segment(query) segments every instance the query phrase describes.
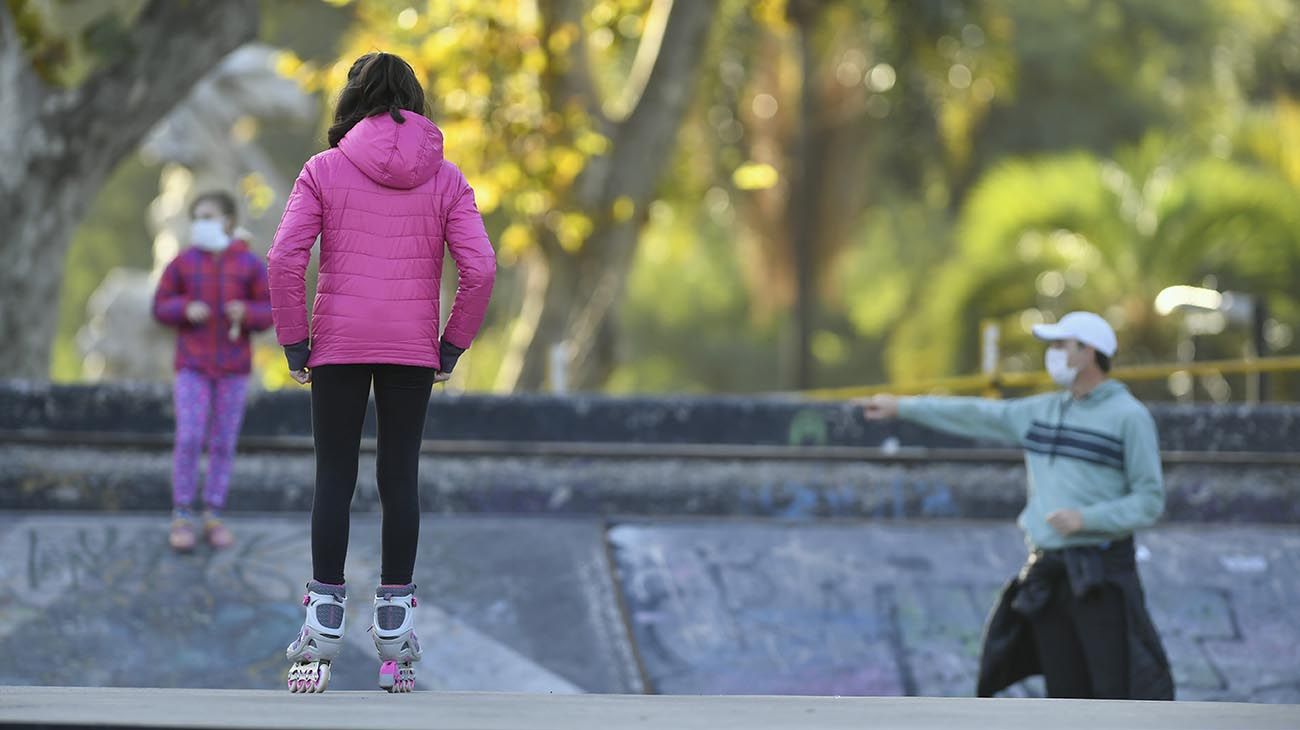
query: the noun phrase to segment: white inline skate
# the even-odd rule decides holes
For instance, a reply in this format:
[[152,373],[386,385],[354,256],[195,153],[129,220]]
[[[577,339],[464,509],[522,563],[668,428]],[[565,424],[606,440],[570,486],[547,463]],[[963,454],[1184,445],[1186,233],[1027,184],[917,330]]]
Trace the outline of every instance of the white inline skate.
[[414,628],[414,609],[418,604],[414,595],[415,585],[409,584],[404,586],[382,586],[376,590],[372,631],[373,639],[380,658],[379,686],[391,693],[410,692],[414,689],[415,679],[413,663],[419,661],[422,653]]
[[287,688],[295,693],[317,693],[325,691],[329,681],[331,661],[341,652],[343,644],[346,590],[343,586],[334,586],[313,581],[307,584],[307,592],[303,599],[303,604],[306,608],[306,619],[299,634],[286,650],[286,657],[293,662],[287,676]]

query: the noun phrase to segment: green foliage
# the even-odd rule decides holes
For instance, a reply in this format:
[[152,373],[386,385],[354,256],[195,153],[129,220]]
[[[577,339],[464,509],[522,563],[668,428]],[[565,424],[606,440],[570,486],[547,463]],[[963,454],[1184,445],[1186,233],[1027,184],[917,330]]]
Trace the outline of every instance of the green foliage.
[[[979,322],[1001,322],[1008,368],[1038,368],[1039,352],[1026,327],[1074,308],[1095,308],[1121,325],[1123,361],[1172,361],[1179,339],[1175,318],[1158,318],[1151,301],[1165,285],[1202,283],[1266,294],[1279,326],[1300,327],[1300,221],[1300,8],[1289,0],[828,0],[812,41],[831,156],[854,161],[835,170],[830,193],[862,188],[866,194],[829,200],[836,245],[823,242],[813,348],[820,386],[902,380],[974,370]],[[588,0],[575,21],[549,25],[546,12],[560,5],[510,0],[381,0],[324,4],[295,0],[264,5],[264,31],[287,48],[279,70],[320,93],[325,117],[352,59],[378,48],[403,54],[421,74],[452,158],[470,177],[505,266],[487,327],[460,370],[471,389],[490,388],[523,288],[521,268],[510,266],[544,238],[578,251],[601,211],[585,211],[573,202],[582,171],[607,149],[604,120],[623,114],[639,41],[647,29],[652,0]],[[780,239],[790,223],[781,213],[797,160],[790,145],[800,98],[798,50],[784,0],[722,0],[697,93],[679,134],[674,158],[650,210],[621,211],[647,217],[620,312],[621,348],[612,391],[755,391],[779,384],[788,292],[756,270],[789,268],[787,243],[755,244],[753,232]],[[133,160],[109,182],[69,253],[55,374],[68,379],[80,373],[73,341],[89,293],[112,265],[149,265],[143,213],[155,187],[156,171]],[[7,0],[34,65],[51,84],[75,84],[111,56],[142,1]],[[288,177],[319,143],[320,133],[264,124],[259,132]],[[590,68],[593,105],[573,103],[556,79],[578,59]],[[1220,357],[1240,353],[1241,333],[1232,331],[1197,344]],[[768,93],[777,107],[767,120],[754,115],[756,96]],[[330,18],[325,26],[303,21],[318,10]]]
[[145,207],[140,200],[147,202],[157,190],[158,166],[145,164],[137,157],[132,157],[119,166],[102,189],[83,224],[77,229],[66,258],[64,278],[59,305],[59,327],[52,355],[51,376],[55,380],[70,381],[82,378],[82,356],[76,345],[76,334],[87,320],[87,305],[91,295],[112,268],[125,267],[148,270],[152,263],[152,235],[148,227]]
[[[404,56],[421,76],[435,116],[447,137],[447,157],[459,164],[475,189],[480,210],[490,219],[504,262],[512,263],[537,240],[538,231],[547,230],[563,248],[576,252],[594,227],[589,212],[571,203],[571,190],[590,158],[606,151],[609,142],[602,134],[598,115],[619,110],[618,79],[625,77],[645,22],[647,0],[591,2],[579,22],[563,20],[551,26],[533,4],[507,0],[488,2],[431,2],[419,8],[404,0],[375,0],[355,5],[356,20],[337,63],[323,68],[286,56],[281,70],[331,94],[340,89],[352,59],[378,48]],[[579,51],[587,53],[598,72],[592,75],[603,102],[595,109],[585,107],[579,98],[556,95],[556,76],[587,60]]]
[[1172,3],[1149,0],[1073,0],[1045,4],[1034,0],[1003,0],[997,3],[1015,29],[1010,41],[1016,69],[1013,87],[999,90],[1000,102],[979,136],[977,154],[986,165],[1004,156],[1081,147],[1103,155],[1117,144],[1134,144],[1152,127],[1179,126],[1210,119],[1222,101],[1221,89],[1214,88],[1216,72],[1223,73],[1212,50],[1227,36],[1223,25],[1229,20],[1212,0],[1189,0]]
[[35,70],[46,82],[58,86],[71,87],[80,83],[98,66],[113,59],[127,41],[127,29],[132,19],[144,5],[144,0],[98,0],[94,2],[71,0],[5,0],[16,21],[20,38]]
[[960,215],[957,253],[935,272],[922,308],[906,320],[891,346],[891,370],[901,376],[922,377],[972,369],[977,364],[977,323],[988,318],[1002,321],[1012,351],[1030,349],[1028,327],[1078,308],[1102,312],[1117,325],[1125,360],[1171,360],[1176,334],[1173,321],[1160,320],[1152,308],[1156,294],[1171,284],[1199,284],[1209,276],[1225,287],[1294,301],[1294,283],[1300,275],[1300,214],[1294,204],[1294,190],[1273,171],[1214,157],[1170,155],[1170,147],[1155,137],[1106,161],[1083,152],[1002,163],[977,185]]
[[[149,270],[152,265],[152,233],[148,224],[147,208],[159,192],[160,164],[134,155],[123,161],[108,179],[75,234],[64,265],[64,277],[59,301],[60,318],[52,355],[51,378],[64,381],[82,378],[82,357],[74,337],[86,323],[88,299],[110,270],[118,266]],[[76,74],[67,66],[60,77],[69,84],[111,58],[120,42],[105,34],[103,29],[128,23],[143,2],[122,0],[89,3],[64,0],[8,0],[11,7],[22,9],[28,29],[24,38],[35,61],[39,56],[40,43],[52,44],[52,48],[71,39],[97,38],[105,45],[93,55],[85,55]],[[333,58],[341,31],[351,24],[350,13],[324,5],[317,0],[269,0],[263,5],[262,30],[264,42],[293,46],[300,55],[309,59]],[[258,133],[267,151],[290,180],[304,159],[320,149],[314,130],[292,123],[263,124]],[[282,354],[276,349],[258,353],[258,367],[273,376],[281,374]],[[270,378],[268,385],[287,384],[287,378]],[[81,24],[65,14],[83,12]],[[63,7],[65,15],[46,14]]]
[[704,213],[687,207],[657,203],[652,210],[650,223],[644,230],[628,285],[628,294],[621,321],[626,334],[618,368],[611,379],[611,392],[743,392],[771,389],[778,366],[775,324],[754,321],[750,296],[743,282],[730,230]]

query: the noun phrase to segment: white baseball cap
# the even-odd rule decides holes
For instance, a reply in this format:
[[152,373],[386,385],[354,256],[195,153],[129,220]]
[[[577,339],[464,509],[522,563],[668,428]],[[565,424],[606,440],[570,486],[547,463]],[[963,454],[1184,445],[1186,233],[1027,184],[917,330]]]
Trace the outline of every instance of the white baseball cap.
[[1084,345],[1090,346],[1107,357],[1113,357],[1117,349],[1117,338],[1113,329],[1103,317],[1090,312],[1072,312],[1065,315],[1055,324],[1036,324],[1032,329],[1034,336],[1041,340],[1051,342],[1073,339]]

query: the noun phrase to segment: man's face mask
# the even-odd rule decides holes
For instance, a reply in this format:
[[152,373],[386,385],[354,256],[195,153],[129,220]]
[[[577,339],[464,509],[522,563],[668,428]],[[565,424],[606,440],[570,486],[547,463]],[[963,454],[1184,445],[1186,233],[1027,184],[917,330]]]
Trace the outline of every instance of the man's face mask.
[[190,240],[193,245],[208,251],[219,252],[227,248],[231,242],[231,238],[226,234],[221,219],[200,219],[192,222],[190,233]]
[[1063,388],[1070,388],[1074,383],[1078,374],[1078,367],[1069,365],[1069,361],[1073,348],[1067,345],[1062,347],[1051,347],[1046,351],[1045,360],[1046,369],[1049,375],[1056,384]]

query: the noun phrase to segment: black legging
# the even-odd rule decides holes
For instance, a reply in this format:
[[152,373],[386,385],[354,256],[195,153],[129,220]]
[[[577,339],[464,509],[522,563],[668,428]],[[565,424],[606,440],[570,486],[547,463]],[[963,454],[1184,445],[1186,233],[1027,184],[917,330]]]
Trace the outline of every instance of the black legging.
[[312,369],[312,414],[316,459],[316,480],[312,514],[312,555],[314,580],[330,584],[342,584],[349,536],[350,507],[357,480],[360,439],[373,379],[377,415],[377,480],[382,509],[382,540],[381,583],[402,585],[411,583],[419,535],[418,467],[423,430],[435,371],[431,368],[385,364],[377,365],[325,365]]

